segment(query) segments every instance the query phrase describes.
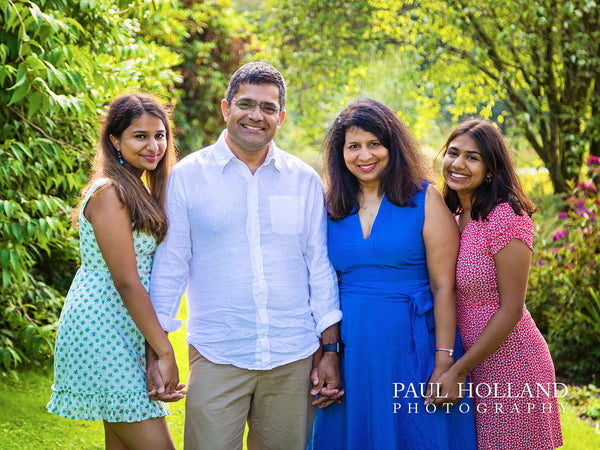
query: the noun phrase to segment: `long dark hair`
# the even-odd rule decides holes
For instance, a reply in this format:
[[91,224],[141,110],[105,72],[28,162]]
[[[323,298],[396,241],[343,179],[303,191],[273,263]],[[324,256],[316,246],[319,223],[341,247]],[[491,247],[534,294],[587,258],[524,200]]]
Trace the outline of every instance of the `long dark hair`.
[[360,190],[359,180],[347,169],[344,159],[344,144],[347,130],[356,127],[373,134],[389,152],[389,161],[382,173],[379,185],[379,195],[385,194],[390,202],[399,206],[412,205],[414,196],[422,187],[422,181],[431,181],[431,172],[424,158],[419,152],[415,141],[406,127],[393,111],[386,106],[372,99],[362,99],[348,106],[335,120],[324,141],[326,160],[325,172],[328,180],[326,198],[329,215],[334,221],[348,216],[353,209],[359,207],[357,197]]
[[[82,200],[73,215],[74,224],[77,225],[81,202],[90,186],[99,178],[110,178],[119,199],[129,210],[134,230],[153,234],[159,243],[164,239],[167,229],[167,218],[165,209],[166,199],[166,186],[168,175],[176,159],[174,144],[168,113],[155,97],[144,93],[127,93],[119,96],[112,101],[104,119],[98,152],[96,156],[93,173],[82,194]],[[119,139],[125,129],[129,127],[133,121],[146,113],[159,118],[165,127],[167,144],[165,154],[154,170],[144,172],[145,185],[132,166],[125,161],[121,164],[115,147],[110,139],[111,135]]]
[[[519,181],[504,138],[499,129],[490,121],[479,118],[470,118],[459,124],[452,132],[443,146],[442,151],[444,156],[450,144],[456,137],[466,134],[472,138],[480,151],[482,160],[491,178],[489,181],[484,181],[475,191],[470,217],[474,220],[486,220],[489,214],[497,204],[507,202],[516,214],[523,215],[524,212],[531,216],[538,209],[526,196]],[[443,196],[446,204],[453,214],[459,214],[462,210],[459,199],[458,194],[444,183]]]

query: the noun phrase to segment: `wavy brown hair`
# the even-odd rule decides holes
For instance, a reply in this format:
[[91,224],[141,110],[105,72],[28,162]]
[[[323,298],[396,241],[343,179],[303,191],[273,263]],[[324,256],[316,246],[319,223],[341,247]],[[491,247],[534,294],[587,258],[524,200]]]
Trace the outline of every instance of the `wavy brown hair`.
[[[480,151],[482,160],[492,178],[489,182],[483,182],[474,192],[474,199],[471,211],[471,219],[476,220],[486,220],[489,214],[497,204],[507,202],[516,214],[521,215],[527,213],[530,217],[537,209],[533,202],[528,199],[521,186],[505,140],[501,132],[491,121],[480,118],[469,118],[457,126],[451,133],[441,150],[445,156],[450,143],[457,137],[465,134],[472,138]],[[460,214],[462,210],[459,199],[458,194],[444,183],[443,196],[446,204],[453,214]]]
[[[119,96],[112,101],[104,118],[98,151],[96,155],[93,173],[82,193],[81,200],[73,215],[73,221],[76,227],[83,198],[93,182],[100,178],[109,178],[119,199],[129,210],[134,230],[153,234],[159,244],[164,238],[167,230],[167,218],[165,209],[166,199],[166,187],[168,175],[176,159],[175,150],[168,112],[155,97],[144,93],[128,93]],[[167,143],[165,154],[154,170],[144,172],[141,179],[136,173],[134,168],[125,161],[120,162],[116,148],[110,140],[111,135],[118,139],[134,120],[144,114],[149,114],[160,119],[165,127]]]
[[388,149],[389,161],[382,173],[379,185],[379,195],[385,194],[390,202],[399,206],[413,205],[414,195],[422,189],[422,182],[431,180],[432,173],[424,157],[419,151],[414,139],[406,127],[393,111],[386,106],[372,99],[362,99],[348,106],[335,120],[324,141],[324,148],[326,163],[325,171],[327,179],[326,199],[329,216],[334,220],[340,220],[349,215],[354,208],[358,209],[358,195],[360,191],[360,182],[348,169],[344,160],[344,149],[346,133],[349,129],[358,128],[374,134],[384,147]]

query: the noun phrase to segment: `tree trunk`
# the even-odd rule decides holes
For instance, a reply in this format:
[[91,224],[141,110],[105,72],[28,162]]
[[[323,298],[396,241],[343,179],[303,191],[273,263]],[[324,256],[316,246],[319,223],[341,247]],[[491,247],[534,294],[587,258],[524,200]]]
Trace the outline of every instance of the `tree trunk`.
[[549,172],[549,176],[552,183],[554,192],[557,193],[568,193],[570,190],[569,184],[562,171],[560,162],[552,163],[548,161],[544,161],[545,165]]
[[[600,122],[600,74],[597,75],[594,81],[594,85],[592,101],[592,109],[591,117],[596,123]],[[591,157],[592,156],[600,157],[600,135],[598,135],[598,131],[596,129],[596,135],[592,139],[590,143],[589,153]]]

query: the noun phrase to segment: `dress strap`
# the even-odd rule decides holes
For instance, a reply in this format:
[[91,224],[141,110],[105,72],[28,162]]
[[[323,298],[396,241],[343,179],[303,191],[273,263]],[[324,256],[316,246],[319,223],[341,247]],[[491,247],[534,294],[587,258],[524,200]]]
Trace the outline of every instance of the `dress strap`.
[[79,222],[81,223],[85,218],[83,213],[88,201],[95,192],[101,187],[111,182],[110,178],[100,178],[95,180],[85,193],[85,195],[80,208],[79,215]]

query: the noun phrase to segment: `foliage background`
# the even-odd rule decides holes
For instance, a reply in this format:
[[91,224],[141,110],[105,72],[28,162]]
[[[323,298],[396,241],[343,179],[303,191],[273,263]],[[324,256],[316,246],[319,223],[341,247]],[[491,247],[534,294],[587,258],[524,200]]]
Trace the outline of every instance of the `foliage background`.
[[37,360],[51,354],[54,327],[66,289],[78,260],[76,236],[69,223],[69,209],[74,203],[89,173],[101,108],[119,92],[136,87],[166,95],[169,86],[175,83],[178,74],[168,68],[180,61],[176,54],[151,42],[133,39],[153,14],[161,11],[168,4],[148,1],[141,4],[148,13],[145,17],[131,9],[120,9],[109,1],[86,2],[64,1],[16,2],[3,0],[0,4],[0,122],[3,126],[0,130],[0,262],[2,266],[2,283],[0,289],[0,361],[4,369],[12,369],[31,359]]
[[528,294],[528,307],[540,331],[546,336],[557,373],[572,379],[591,380],[596,381],[598,374],[600,355],[598,340],[600,332],[600,226],[598,221],[600,200],[597,194],[600,186],[600,158],[592,156],[588,159],[586,170],[587,180],[579,183],[564,203],[564,209],[558,215],[558,228],[547,243],[538,233],[538,245],[542,248],[534,255],[530,276]]
[[[275,64],[285,75],[289,88],[286,122],[277,138],[279,144],[320,169],[322,162],[320,143],[331,121],[349,102],[368,95],[393,107],[421,142],[425,154],[433,159],[450,128],[465,115],[477,114],[494,119],[508,137],[520,166],[535,173],[531,182],[523,176],[541,211],[534,216],[538,233],[527,304],[547,339],[560,374],[587,382],[599,373],[600,334],[590,331],[597,329],[598,247],[588,244],[599,235],[594,217],[598,192],[585,191],[588,216],[581,215],[566,198],[585,194],[577,183],[598,181],[584,161],[600,149],[598,9],[594,0],[480,2],[476,1],[282,0],[83,0],[0,1],[0,265],[3,269],[0,290],[0,370],[6,374],[29,362],[39,362],[51,357],[55,327],[63,299],[78,262],[77,233],[70,225],[70,212],[91,169],[101,114],[110,99],[124,90],[147,90],[170,102],[181,155],[213,142],[222,127],[219,105],[231,73],[246,60],[261,59]],[[564,227],[570,232],[558,241],[551,240],[555,229]],[[563,225],[556,217],[559,212],[568,214]]]
[[0,260],[2,275],[0,290],[0,365],[5,372],[13,370],[23,363],[42,360],[51,355],[56,322],[65,294],[78,262],[77,235],[70,225],[70,211],[90,173],[102,110],[119,93],[130,90],[145,90],[167,100],[176,108],[175,120],[182,154],[195,149],[205,140],[212,140],[222,127],[214,109],[221,97],[226,78],[252,46],[252,38],[240,17],[235,15],[228,0],[193,2],[140,0],[136,2],[96,0],[83,1],[61,0],[22,1],[0,0]]

